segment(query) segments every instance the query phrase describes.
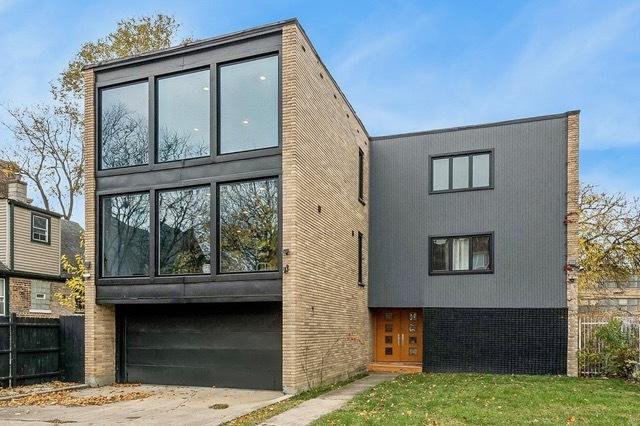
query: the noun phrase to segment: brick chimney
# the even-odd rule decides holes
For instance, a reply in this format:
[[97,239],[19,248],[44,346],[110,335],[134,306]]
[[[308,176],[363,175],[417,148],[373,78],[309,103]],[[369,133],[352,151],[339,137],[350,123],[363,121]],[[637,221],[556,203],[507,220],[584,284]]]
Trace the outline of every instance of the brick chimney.
[[27,198],[27,183],[23,181],[21,176],[17,170],[17,165],[11,162],[0,160],[0,198],[6,198],[25,203],[31,203],[31,200]]

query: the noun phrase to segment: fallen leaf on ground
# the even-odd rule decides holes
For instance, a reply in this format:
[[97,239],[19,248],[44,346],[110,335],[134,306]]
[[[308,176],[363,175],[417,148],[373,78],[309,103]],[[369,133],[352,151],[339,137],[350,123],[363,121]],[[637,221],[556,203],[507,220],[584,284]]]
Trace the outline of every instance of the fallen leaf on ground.
[[74,406],[96,406],[125,401],[137,400],[147,398],[153,394],[150,392],[137,392],[121,393],[105,396],[101,395],[91,396],[77,396],[67,391],[61,391],[45,394],[37,395],[33,395],[21,398],[17,398],[5,401],[0,401],[0,407],[38,406],[61,405],[69,407]]

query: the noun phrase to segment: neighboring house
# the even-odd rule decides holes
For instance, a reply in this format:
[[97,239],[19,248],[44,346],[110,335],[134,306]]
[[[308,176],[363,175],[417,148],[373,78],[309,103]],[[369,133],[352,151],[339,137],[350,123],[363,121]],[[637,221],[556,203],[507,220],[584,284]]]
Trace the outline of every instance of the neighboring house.
[[[0,173],[0,315],[8,315],[12,313],[27,317],[55,317],[71,313],[56,301],[54,294],[67,292],[61,272],[60,258],[61,254],[61,241],[66,222],[59,214],[33,206],[27,196],[27,185],[17,173]],[[1,170],[7,170],[7,162],[2,161],[0,165]]]
[[635,276],[625,283],[606,282],[597,288],[586,291],[581,295],[579,308],[580,312],[592,314],[617,315],[640,315],[640,277]]
[[295,19],[85,68],[86,256],[89,275],[86,282],[86,381],[94,386],[112,381],[280,389],[292,393],[366,369],[576,374],[577,290],[573,271],[577,256],[578,112],[469,127],[371,138]]

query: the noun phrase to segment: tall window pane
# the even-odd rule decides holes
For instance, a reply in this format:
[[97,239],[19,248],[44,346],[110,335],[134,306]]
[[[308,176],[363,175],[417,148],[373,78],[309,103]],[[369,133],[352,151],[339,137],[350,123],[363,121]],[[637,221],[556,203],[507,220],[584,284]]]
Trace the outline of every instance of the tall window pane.
[[278,146],[278,56],[270,57],[222,66],[219,69],[219,127],[220,153],[227,153],[245,151]]
[[445,190],[449,189],[449,158],[444,158],[442,159],[434,159],[432,162],[432,177],[433,191]]
[[452,241],[452,270],[469,270],[469,238],[453,238]]
[[149,194],[133,194],[104,197],[102,199],[101,233],[102,249],[102,276],[107,277],[138,276],[145,276],[149,274],[149,217]]
[[210,187],[205,187],[160,192],[158,199],[159,237],[159,270],[161,275],[188,274],[197,274],[210,273]]
[[268,179],[226,184],[220,184],[219,189],[219,269],[221,273],[266,271],[276,271],[278,267],[278,179]]
[[204,70],[163,78],[157,80],[158,106],[157,119],[158,161],[163,162],[197,157],[208,156],[210,151],[210,132],[209,99],[210,89],[209,70]]
[[490,185],[490,154],[482,154],[473,156],[473,187],[485,187]]
[[469,187],[469,157],[465,156],[460,157],[455,157],[452,159],[453,165],[452,176],[452,189],[461,189]]
[[472,249],[473,263],[472,270],[484,270],[489,269],[490,265],[490,236],[483,236],[479,237],[472,237]]
[[431,248],[432,252],[432,271],[445,271],[449,270],[449,250],[448,239],[444,238],[440,239],[433,239]]
[[101,168],[105,169],[147,164],[148,160],[148,82],[133,84],[100,90],[100,118]]

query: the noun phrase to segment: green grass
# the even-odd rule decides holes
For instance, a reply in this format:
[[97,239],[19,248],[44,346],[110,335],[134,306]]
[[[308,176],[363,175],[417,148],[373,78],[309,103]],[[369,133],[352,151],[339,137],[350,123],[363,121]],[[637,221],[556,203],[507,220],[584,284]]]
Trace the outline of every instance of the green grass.
[[519,425],[525,424],[550,425],[640,425],[640,384],[611,379],[583,379],[558,376],[522,376],[467,374],[411,374],[399,376],[396,380],[379,385],[359,395],[343,408],[316,421],[314,425]]
[[356,380],[365,377],[366,373],[355,375],[347,380],[310,389],[285,400],[259,409],[223,424],[223,426],[252,426],[257,425],[283,412],[295,407],[303,402],[317,397],[325,393],[343,386]]

